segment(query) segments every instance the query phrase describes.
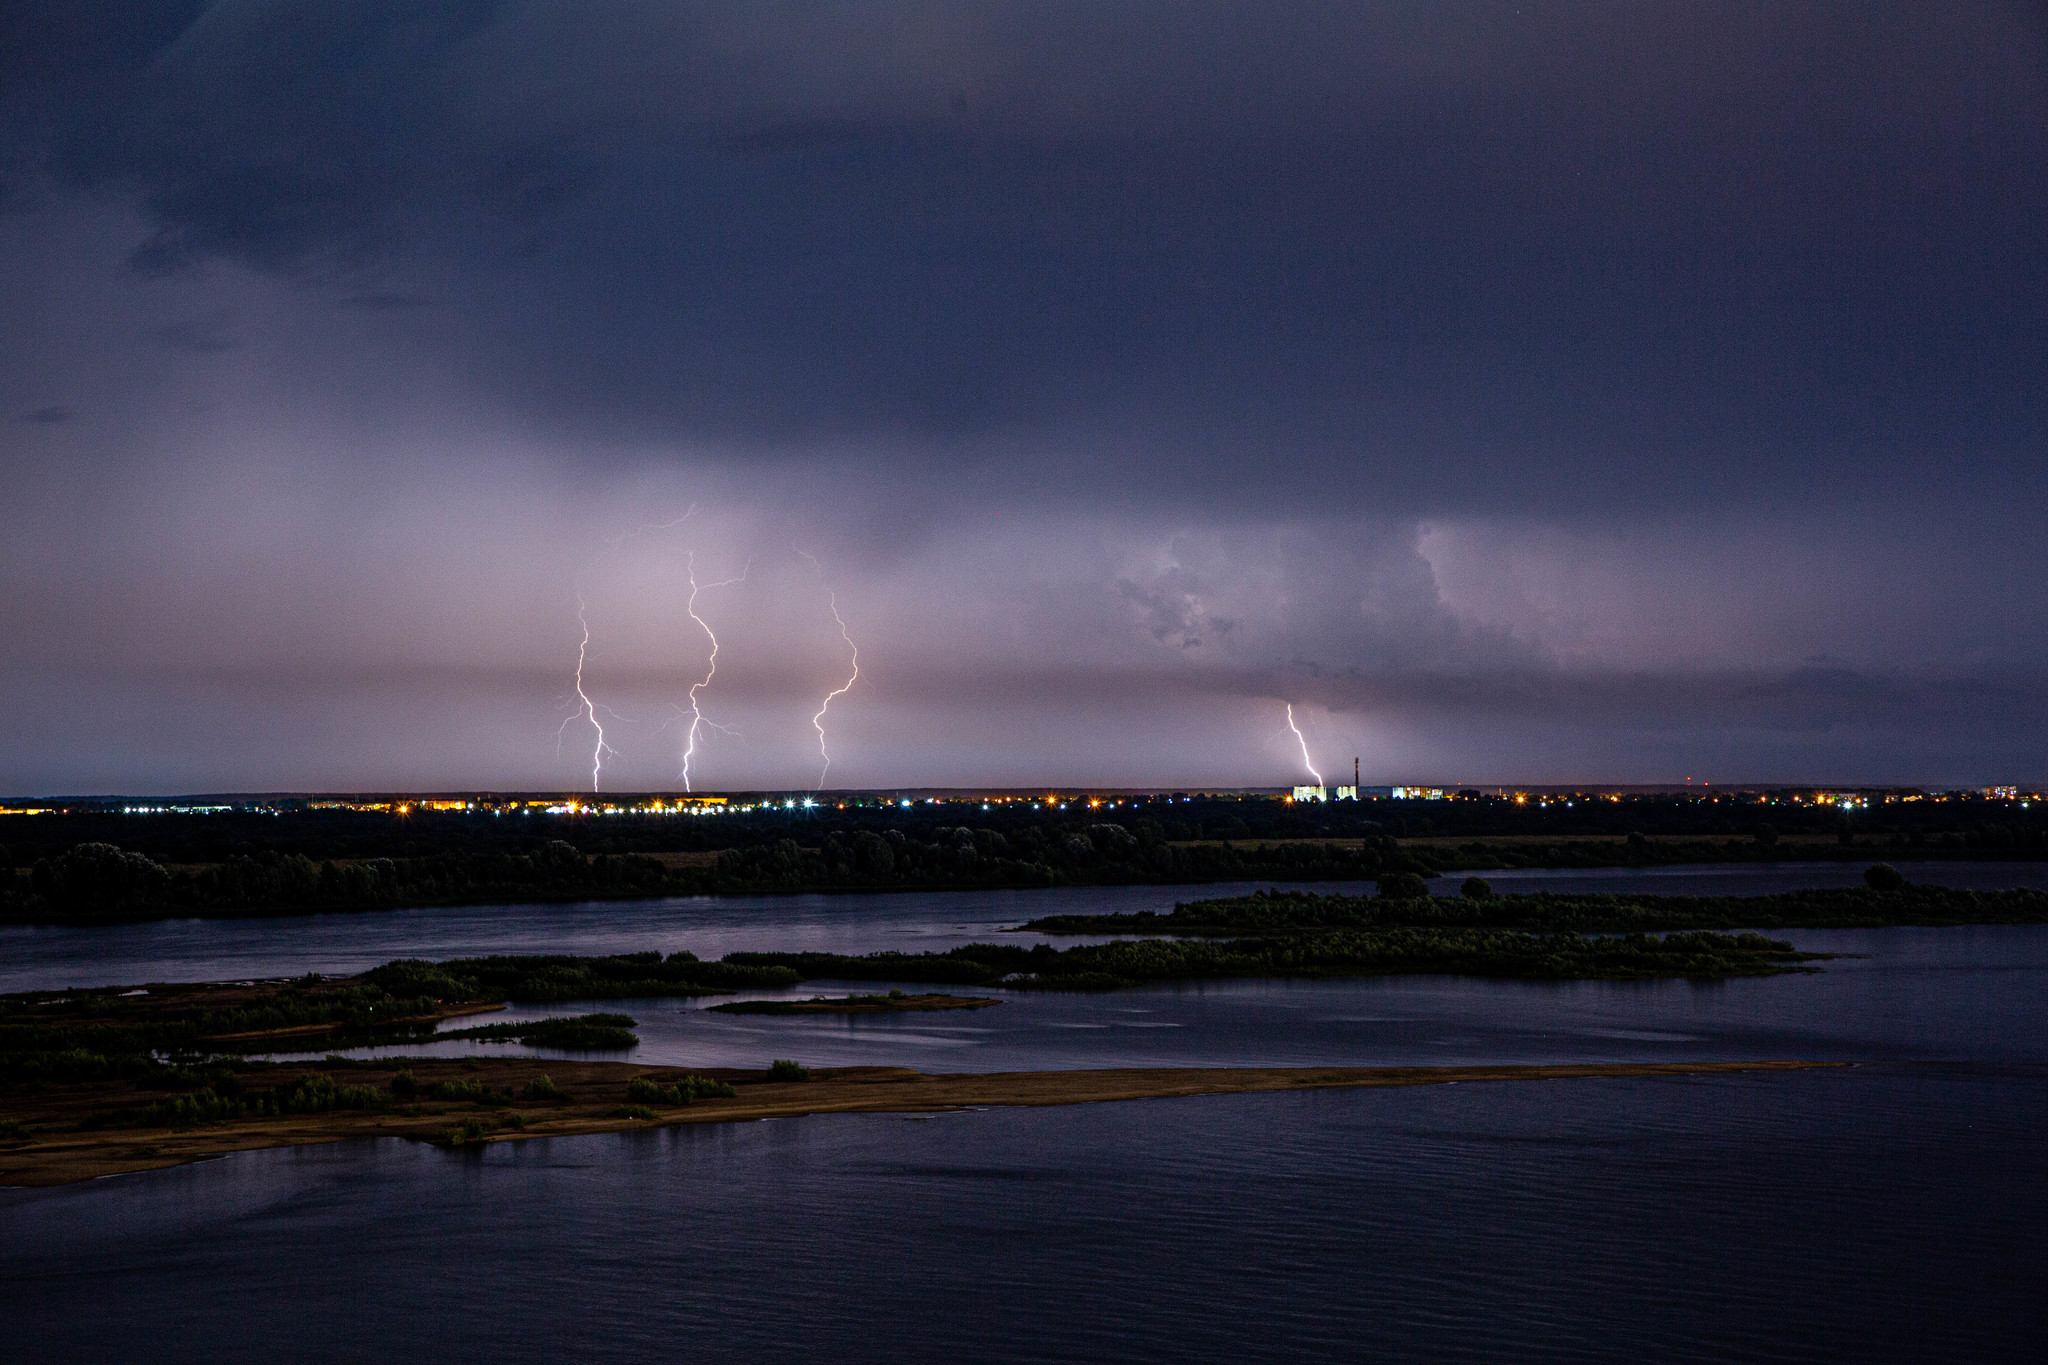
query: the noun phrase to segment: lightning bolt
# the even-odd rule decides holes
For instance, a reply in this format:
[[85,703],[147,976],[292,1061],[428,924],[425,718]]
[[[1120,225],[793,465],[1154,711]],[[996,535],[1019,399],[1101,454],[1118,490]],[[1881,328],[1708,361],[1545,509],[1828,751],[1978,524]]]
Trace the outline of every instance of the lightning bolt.
[[[827,694],[812,719],[818,737],[822,763],[819,783],[813,788],[814,792],[822,791],[831,761],[827,747],[825,730],[822,723],[831,701],[849,690],[859,678],[858,647],[851,639],[847,625],[836,606],[836,593],[827,585],[828,606],[844,640],[851,652],[851,672],[846,682]],[[809,561],[823,583],[822,567],[814,556],[798,547],[795,552]]]
[[578,619],[582,632],[574,678],[574,688],[580,704],[558,727],[558,750],[561,737],[570,722],[580,714],[587,718],[595,731],[596,739],[593,755],[592,788],[594,795],[599,789],[603,756],[608,752],[616,754],[617,750],[607,744],[603,726],[597,715],[597,707],[585,690],[583,678],[590,636],[585,599],[578,591]]
[[1286,704],[1286,713],[1287,725],[1293,733],[1299,744],[1304,765],[1315,779],[1317,787],[1325,785],[1322,776],[1313,766],[1305,739],[1295,722],[1291,702]]
[[700,728],[707,724],[716,729],[726,729],[704,719],[698,699],[699,692],[710,684],[715,676],[719,646],[715,633],[707,622],[696,611],[697,598],[702,591],[744,581],[751,566],[751,560],[738,577],[700,585],[694,575],[694,550],[686,552],[686,565],[690,586],[690,594],[686,604],[687,614],[704,632],[711,645],[705,677],[690,687],[688,694],[690,719],[682,760],[681,776],[686,793],[692,791],[690,769]]

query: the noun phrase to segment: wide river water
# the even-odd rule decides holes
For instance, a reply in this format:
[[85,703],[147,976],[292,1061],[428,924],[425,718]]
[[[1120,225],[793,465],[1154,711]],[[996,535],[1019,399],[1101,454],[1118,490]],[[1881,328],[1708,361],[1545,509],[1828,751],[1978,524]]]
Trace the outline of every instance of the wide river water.
[[[771,1057],[973,1071],[1123,1065],[1372,1064],[1805,1058],[1856,1062],[1845,1071],[1232,1096],[915,1118],[835,1117],[510,1143],[463,1155],[392,1140],[270,1152],[49,1191],[0,1191],[0,1336],[10,1360],[277,1361],[429,1356],[562,1358],[1144,1360],[2042,1360],[2048,1341],[2048,927],[1782,932],[1802,947],[1841,954],[1816,973],[1714,983],[1510,983],[1435,977],[1209,983],[1080,996],[992,992],[1003,1004],[969,1014],[787,1019],[708,1014],[700,1002],[635,1001],[553,1007],[632,1013],[644,1063],[760,1066]],[[782,947],[925,950],[988,938],[1032,915],[1167,907],[1222,888],[1101,888],[1054,892],[473,907],[311,918],[0,930],[0,990],[352,971],[400,956]],[[1861,868],[1826,865],[1494,875],[1496,887],[1747,893],[1854,881]],[[1915,880],[1977,886],[2048,885],[2045,865],[1912,864]]]

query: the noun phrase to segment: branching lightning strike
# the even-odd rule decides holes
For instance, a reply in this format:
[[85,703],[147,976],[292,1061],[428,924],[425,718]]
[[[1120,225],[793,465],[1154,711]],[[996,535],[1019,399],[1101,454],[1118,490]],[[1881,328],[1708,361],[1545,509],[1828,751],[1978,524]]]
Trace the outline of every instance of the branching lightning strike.
[[[836,593],[827,585],[828,606],[844,640],[851,652],[851,672],[846,682],[827,694],[811,720],[818,735],[822,763],[819,782],[812,790],[819,793],[823,790],[831,762],[823,722],[832,700],[846,693],[859,678],[859,649],[851,639],[848,627],[836,606]],[[823,584],[822,568],[815,556],[797,547],[796,552],[810,562]]]
[[574,688],[580,704],[558,727],[558,744],[568,724],[580,714],[587,718],[595,731],[596,739],[593,754],[592,789],[594,794],[600,790],[602,759],[607,752],[616,754],[617,750],[606,742],[604,729],[597,715],[597,707],[585,689],[583,677],[590,637],[586,602],[579,591],[578,598],[578,619],[582,632],[574,678]]
[[1324,785],[1323,777],[1315,768],[1310,758],[1305,738],[1294,721],[1291,702],[1286,704],[1286,718],[1288,727],[1293,733],[1299,744],[1304,765],[1315,779],[1316,786],[1320,787]]
[[688,695],[690,720],[682,759],[681,776],[686,792],[692,791],[690,769],[700,727],[707,725],[720,730],[727,728],[705,720],[697,696],[715,677],[719,647],[717,637],[709,625],[696,611],[696,602],[701,591],[744,581],[751,567],[751,560],[739,576],[714,583],[700,585],[694,575],[694,549],[686,553],[686,565],[690,586],[690,594],[686,604],[687,613],[705,633],[711,645],[705,677],[690,687]]

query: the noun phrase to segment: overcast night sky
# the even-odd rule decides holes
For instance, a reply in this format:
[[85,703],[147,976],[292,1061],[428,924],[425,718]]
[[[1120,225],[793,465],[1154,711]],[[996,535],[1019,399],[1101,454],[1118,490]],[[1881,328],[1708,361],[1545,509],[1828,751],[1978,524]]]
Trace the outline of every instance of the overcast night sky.
[[580,594],[591,633],[585,682],[612,739],[607,789],[674,788],[686,701],[709,644],[684,611],[693,556],[703,614],[722,644],[694,775],[698,789],[811,787],[820,775],[812,712],[848,669],[828,590],[860,649],[861,679],[830,709],[831,785],[1279,784],[1305,779],[1283,709],[1292,702],[1319,767],[1376,782],[2029,782],[2048,777],[2048,18],[2040,4],[1240,3],[130,3],[16,0],[0,19],[1,792],[26,793],[587,786],[593,734],[573,711]]

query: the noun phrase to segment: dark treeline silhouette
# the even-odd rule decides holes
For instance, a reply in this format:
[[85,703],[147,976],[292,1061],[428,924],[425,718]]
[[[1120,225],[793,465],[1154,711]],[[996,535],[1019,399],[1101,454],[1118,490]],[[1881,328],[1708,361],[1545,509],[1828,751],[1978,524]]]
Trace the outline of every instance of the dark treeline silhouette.
[[1021,927],[1048,934],[1142,933],[1215,937],[1399,928],[1510,928],[1543,932],[1624,933],[1699,930],[1819,928],[2018,923],[2048,923],[2048,892],[2025,889],[1987,892],[1902,884],[1895,869],[1879,864],[1863,888],[1804,890],[1756,897],[1536,894],[1499,896],[1475,887],[1458,897],[1428,895],[1397,883],[1400,894],[1390,894],[1383,878],[1381,896],[1365,897],[1275,891],[1179,904],[1171,914],[1043,917]]
[[277,813],[127,815],[96,809],[11,820],[0,848],[0,916],[17,921],[353,910],[497,900],[550,901],[693,895],[1279,880],[1336,881],[1490,868],[1642,866],[1691,863],[1938,858],[2048,858],[2048,807],[2006,799],[1892,802],[1849,813],[1829,806],[1667,796],[1523,803],[1468,793],[1456,799],[1293,804],[1269,799],[1144,799],[1090,810],[1086,803],[886,803],[689,817],[622,814],[599,817],[416,811],[408,815],[279,805]]
[[433,1035],[435,1041],[460,1040],[507,1043],[572,1052],[607,1052],[626,1051],[636,1046],[639,1040],[631,1031],[637,1021],[630,1016],[610,1013],[594,1013],[582,1015],[497,1024],[441,1031]]
[[1190,939],[1150,939],[1071,947],[974,944],[940,953],[843,956],[830,953],[728,953],[726,963],[788,967],[808,979],[888,980],[995,986],[1017,989],[1099,990],[1163,980],[1247,977],[1324,977],[1393,974],[1449,974],[1532,979],[1605,979],[1757,975],[1789,970],[1817,956],[1755,934],[1581,935],[1463,927],[1382,929],[1213,941]]
[[722,894],[1048,887],[1062,885],[1211,882],[1243,879],[1352,880],[1375,877],[1391,866],[1435,870],[1384,837],[1356,844],[1180,845],[1140,840],[1119,824],[1098,822],[1074,834],[1048,838],[1033,829],[1015,843],[993,831],[941,826],[927,842],[898,831],[829,832],[816,848],[785,837],[768,844],[724,850],[703,865],[670,866],[648,855],[586,855],[559,839],[526,853],[447,853],[346,863],[268,852],[190,871],[167,869],[138,853],[105,844],[83,844],[39,862],[0,898],[0,915],[17,920],[112,919],[188,914],[217,915],[350,911],[486,901],[572,901]]

